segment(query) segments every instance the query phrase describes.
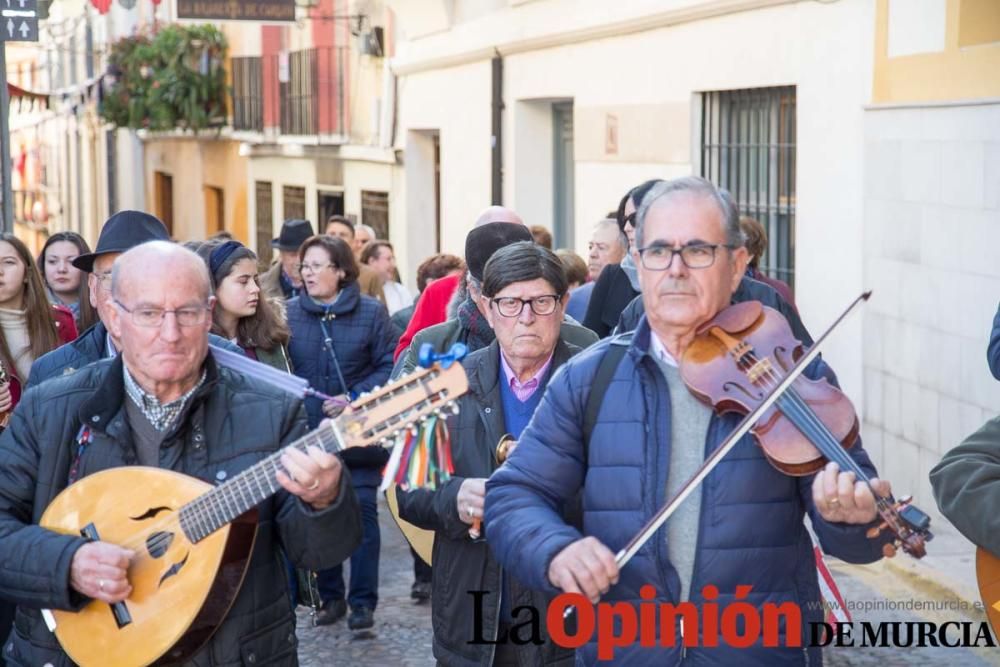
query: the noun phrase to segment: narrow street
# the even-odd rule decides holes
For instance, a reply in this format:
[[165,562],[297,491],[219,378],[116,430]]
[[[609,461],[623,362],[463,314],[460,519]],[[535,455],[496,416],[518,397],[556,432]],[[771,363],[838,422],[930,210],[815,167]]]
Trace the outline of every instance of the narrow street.
[[[376,625],[374,632],[356,637],[343,620],[333,626],[313,627],[307,612],[300,608],[299,618],[300,660],[303,667],[362,666],[424,667],[434,665],[431,644],[431,612],[429,604],[417,604],[408,597],[413,579],[411,557],[406,543],[384,505],[380,502],[380,521],[382,529],[382,552],[380,576],[380,602],[375,615]],[[890,601],[936,602],[940,605],[949,601],[934,591],[917,589],[897,574],[881,565],[859,566],[835,562],[831,568],[860,634],[860,621],[926,621],[938,623],[957,621],[982,621],[982,614],[953,611],[897,611],[884,609]],[[1000,650],[987,648],[864,648],[856,647],[826,648],[824,656],[827,667],[892,667],[898,665],[947,665],[951,667],[986,667],[1000,665]],[[861,607],[876,608],[865,612]]]
[[[422,667],[433,666],[430,603],[416,604],[410,597],[410,588],[413,582],[412,560],[407,542],[396,526],[384,503],[380,499],[379,514],[381,529],[381,547],[379,601],[375,614],[375,630],[358,636],[347,628],[346,618],[331,626],[313,627],[308,610],[299,607],[298,635],[300,642],[299,656],[302,667],[363,666]],[[345,567],[345,578],[349,568]]]

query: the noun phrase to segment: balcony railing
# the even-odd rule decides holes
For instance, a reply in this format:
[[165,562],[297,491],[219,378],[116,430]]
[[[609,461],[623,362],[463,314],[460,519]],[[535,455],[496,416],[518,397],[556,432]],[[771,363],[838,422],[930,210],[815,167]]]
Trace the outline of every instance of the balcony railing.
[[233,57],[232,64],[233,85],[232,89],[233,99],[233,128],[237,130],[262,131],[264,127],[264,116],[263,112],[264,100],[262,64],[260,57]]
[[345,60],[348,55],[346,47],[322,47],[287,53],[287,61],[278,55],[233,58],[233,127],[238,130],[261,131],[273,128],[286,135],[346,135],[345,108]]

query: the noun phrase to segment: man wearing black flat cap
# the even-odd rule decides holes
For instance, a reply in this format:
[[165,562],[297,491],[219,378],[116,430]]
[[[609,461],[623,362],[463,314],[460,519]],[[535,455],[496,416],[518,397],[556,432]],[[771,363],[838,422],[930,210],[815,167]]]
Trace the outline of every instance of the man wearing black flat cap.
[[[488,260],[500,248],[522,241],[534,241],[530,230],[522,224],[507,222],[489,222],[476,227],[467,234],[465,248],[465,258],[468,270],[467,279],[468,297],[459,305],[456,317],[445,322],[422,330],[413,339],[405,354],[401,357],[393,373],[394,378],[415,369],[420,347],[430,341],[438,351],[446,351],[454,342],[464,342],[471,352],[486,347],[494,341],[495,335],[482,309],[481,303],[483,271]],[[561,331],[562,338],[575,347],[585,348],[598,340],[596,334],[581,326],[564,322]]]
[[260,288],[269,298],[288,299],[298,296],[302,283],[298,268],[299,260],[299,249],[304,242],[314,234],[312,226],[308,220],[298,219],[290,219],[283,222],[279,237],[272,240],[271,246],[279,251],[279,260],[266,272],[260,276]]
[[[103,226],[96,247],[92,253],[80,255],[72,261],[74,267],[87,273],[91,301],[97,310],[100,321],[81,334],[75,341],[64,345],[38,358],[32,365],[26,389],[37,385],[48,379],[69,373],[101,359],[117,356],[120,346],[108,330],[106,324],[114,306],[110,291],[112,266],[117,258],[129,249],[150,241],[170,241],[169,233],[161,221],[154,216],[141,211],[125,210],[112,215]],[[210,335],[210,345],[241,353],[239,348],[221,337]]]

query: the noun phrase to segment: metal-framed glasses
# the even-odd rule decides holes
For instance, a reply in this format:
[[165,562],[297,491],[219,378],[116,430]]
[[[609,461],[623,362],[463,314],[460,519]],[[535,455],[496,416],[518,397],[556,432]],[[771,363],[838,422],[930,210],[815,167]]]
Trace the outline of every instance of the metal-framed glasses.
[[327,268],[336,268],[335,264],[328,262],[326,263],[306,263],[298,264],[297,268],[300,273],[307,271],[313,273],[317,273]]
[[197,326],[204,323],[209,310],[208,306],[189,306],[171,310],[149,307],[141,307],[130,309],[115,299],[115,304],[124,311],[130,314],[132,320],[136,325],[144,327],[158,327],[162,325],[168,313],[173,313],[179,325],[183,327]]
[[529,304],[533,313],[538,316],[545,316],[550,315],[555,311],[560,297],[554,294],[537,296],[529,299],[523,299],[515,297],[499,297],[491,299],[497,310],[502,316],[511,318],[520,316],[525,306]]
[[648,270],[661,271],[669,269],[673,262],[675,255],[679,255],[684,265],[690,269],[704,269],[713,265],[716,257],[716,252],[718,248],[734,249],[734,246],[723,244],[709,244],[697,243],[684,246],[678,249],[663,245],[653,245],[638,249],[643,267]]
[[96,273],[92,274],[96,277],[100,288],[106,290],[110,290],[112,282],[112,271],[108,271],[101,273]]

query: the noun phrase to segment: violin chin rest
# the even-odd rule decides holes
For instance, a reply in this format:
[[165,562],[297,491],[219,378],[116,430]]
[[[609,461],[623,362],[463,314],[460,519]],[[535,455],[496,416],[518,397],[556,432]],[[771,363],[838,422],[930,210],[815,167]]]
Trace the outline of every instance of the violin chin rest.
[[763,314],[763,304],[758,301],[747,301],[731,305],[718,313],[714,318],[700,327],[697,334],[703,334],[713,327],[718,327],[731,334],[748,330]]

